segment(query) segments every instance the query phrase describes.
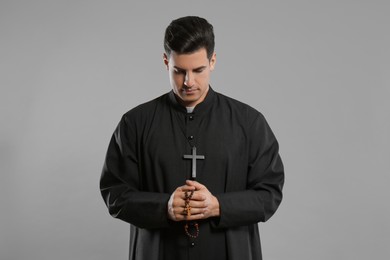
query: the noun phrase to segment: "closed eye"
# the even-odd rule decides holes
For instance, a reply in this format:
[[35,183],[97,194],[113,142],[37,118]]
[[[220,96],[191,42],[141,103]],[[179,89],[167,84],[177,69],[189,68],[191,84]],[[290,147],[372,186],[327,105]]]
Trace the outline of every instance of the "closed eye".
[[201,68],[194,70],[195,73],[199,73],[203,72],[205,68],[201,67],[203,68]]
[[183,70],[175,68],[174,71],[175,74],[184,74],[187,73]]

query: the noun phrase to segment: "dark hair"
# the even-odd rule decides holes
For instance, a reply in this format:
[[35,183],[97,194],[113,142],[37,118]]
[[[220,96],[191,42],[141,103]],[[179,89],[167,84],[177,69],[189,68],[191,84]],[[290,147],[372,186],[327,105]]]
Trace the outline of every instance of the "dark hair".
[[208,58],[211,59],[214,52],[214,45],[215,47],[213,27],[206,19],[200,17],[192,16],[187,16],[172,21],[165,31],[164,44],[165,51],[168,56],[173,51],[179,54],[185,54],[192,53],[202,48],[206,49]]

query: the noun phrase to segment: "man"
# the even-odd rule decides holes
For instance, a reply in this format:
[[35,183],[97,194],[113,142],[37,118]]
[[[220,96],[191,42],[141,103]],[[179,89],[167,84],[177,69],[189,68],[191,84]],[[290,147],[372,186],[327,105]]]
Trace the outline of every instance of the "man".
[[274,214],[282,199],[282,188],[284,181],[284,170],[278,151],[278,143],[263,116],[253,108],[216,92],[209,86],[210,74],[216,63],[213,27],[205,19],[197,17],[184,17],[173,21],[166,29],[164,43],[165,52],[163,57],[173,91],[132,109],[123,116],[110,141],[101,178],[101,192],[111,215],[130,224],[130,260],[187,259],[216,260],[220,259],[241,260],[262,259],[258,227],[258,222],[264,222]]

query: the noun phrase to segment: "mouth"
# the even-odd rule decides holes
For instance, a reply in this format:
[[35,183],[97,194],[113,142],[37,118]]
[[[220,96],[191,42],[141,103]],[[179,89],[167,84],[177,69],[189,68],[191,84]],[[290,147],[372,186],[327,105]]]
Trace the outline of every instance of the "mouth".
[[197,90],[194,88],[183,88],[182,91],[184,94],[189,95],[194,94]]

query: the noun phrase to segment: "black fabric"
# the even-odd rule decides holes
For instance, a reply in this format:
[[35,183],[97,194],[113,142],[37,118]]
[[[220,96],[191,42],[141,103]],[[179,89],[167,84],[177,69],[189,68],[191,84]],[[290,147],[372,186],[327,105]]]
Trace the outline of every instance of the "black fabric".
[[[278,143],[262,114],[245,104],[215,92],[210,88],[205,100],[196,106],[190,115],[176,100],[172,92],[132,109],[123,116],[110,141],[101,178],[101,192],[111,215],[131,224],[130,247],[130,260],[151,259],[228,259],[232,260],[253,259],[261,259],[261,251],[259,234],[257,223],[266,221],[274,214],[282,199],[282,188],[284,181],[284,170],[278,151]],[[220,204],[221,217],[200,221],[200,235],[193,243],[184,233],[184,223],[171,222],[167,217],[167,203],[172,192],[190,178],[191,170],[191,160],[182,159],[184,154],[191,154],[191,149],[194,144],[197,148],[197,153],[205,156],[205,160],[197,160],[197,181],[203,184],[217,197]]]

